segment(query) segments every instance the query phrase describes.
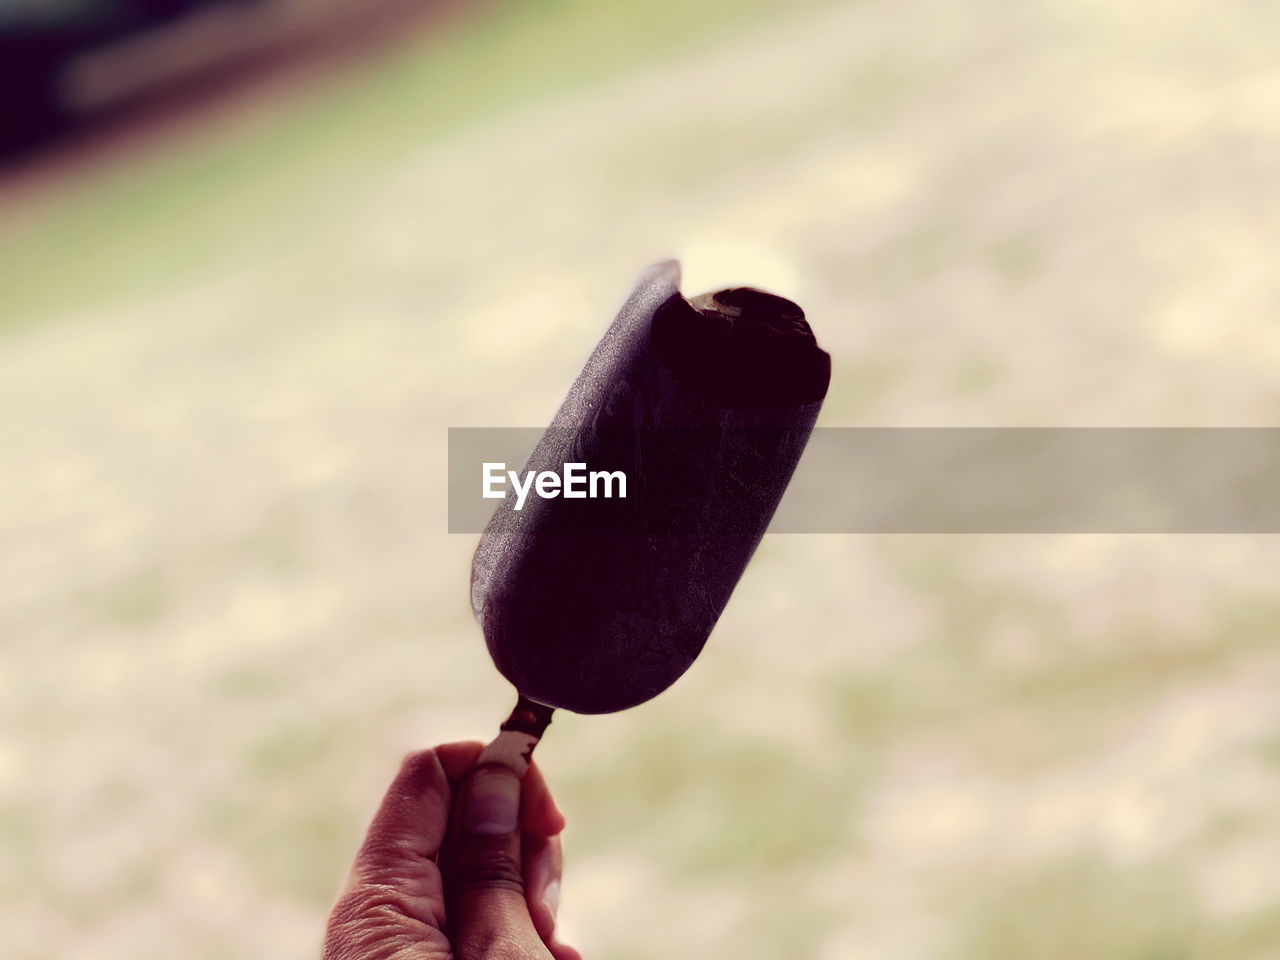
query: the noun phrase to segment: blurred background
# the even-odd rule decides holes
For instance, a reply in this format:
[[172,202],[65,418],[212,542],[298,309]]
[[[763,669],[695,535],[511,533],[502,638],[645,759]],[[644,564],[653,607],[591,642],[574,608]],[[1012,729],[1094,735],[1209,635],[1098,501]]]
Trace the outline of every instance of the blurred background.
[[[0,922],[10,960],[315,957],[327,911],[369,817],[404,751],[453,738],[489,738],[512,703],[467,608],[471,536],[446,534],[446,427],[543,425],[643,266],[679,255],[690,294],[731,282],[765,286],[802,303],[835,366],[824,426],[1274,426],[1280,411],[1280,59],[1280,7],[1271,2],[1161,3],[766,0],[635,4],[282,0],[0,3],[4,163],[0,187]],[[767,537],[698,664],[658,700],[618,716],[558,716],[538,755],[570,820],[562,926],[590,960],[670,958],[1257,960],[1280,957],[1280,542],[1265,536],[781,536]]]

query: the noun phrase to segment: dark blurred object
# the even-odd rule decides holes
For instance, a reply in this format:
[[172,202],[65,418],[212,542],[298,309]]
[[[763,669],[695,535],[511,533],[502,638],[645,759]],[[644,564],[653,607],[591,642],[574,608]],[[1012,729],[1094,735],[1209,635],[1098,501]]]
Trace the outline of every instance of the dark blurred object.
[[364,0],[356,5],[337,0],[0,0],[0,159],[14,157],[84,121],[116,117],[139,105],[159,100],[179,101],[246,76],[304,58],[359,47],[363,41],[395,36],[404,22],[447,5],[437,0]]
[[9,154],[59,131],[76,114],[63,89],[65,68],[78,56],[148,30],[212,5],[257,3],[261,0],[0,0],[0,152]]

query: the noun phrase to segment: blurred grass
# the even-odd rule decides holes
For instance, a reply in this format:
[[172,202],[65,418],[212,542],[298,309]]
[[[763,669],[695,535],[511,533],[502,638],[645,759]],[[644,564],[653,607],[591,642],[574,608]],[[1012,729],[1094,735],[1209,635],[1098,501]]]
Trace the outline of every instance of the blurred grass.
[[563,0],[540,4],[499,3],[430,28],[387,57],[341,70],[308,89],[285,94],[285,102],[231,122],[216,118],[212,130],[187,135],[184,142],[60,188],[60,196],[40,199],[38,217],[16,217],[0,231],[0,329],[87,307],[102,310],[141,293],[151,294],[233,264],[251,264],[267,251],[278,257],[302,235],[333,228],[326,215],[336,195],[350,191],[407,152],[433,139],[534,100],[601,81],[641,65],[685,52],[729,30],[822,0],[702,0],[693,4],[666,0],[640,5]]
[[1065,960],[1088,956],[1092,960],[1197,960],[1227,956],[1259,960],[1274,957],[1272,950],[1280,924],[1280,909],[1262,909],[1228,921],[1207,918],[1196,908],[1194,896],[1178,882],[1176,868],[1156,866],[1139,869],[1118,869],[1094,859],[1078,859],[1040,867],[1007,878],[1003,884],[992,884],[949,957],[991,960]]
[[[1046,610],[1029,615],[1037,606],[1010,586],[1004,589],[1003,606],[994,602],[980,622],[972,622],[959,612],[967,607],[960,597],[970,591],[970,602],[984,591],[955,585],[938,593],[951,611],[926,655],[904,658],[888,672],[837,672],[826,678],[829,707],[836,729],[867,751],[885,749],[925,732],[953,731],[977,746],[990,768],[1017,775],[1044,769],[1102,750],[1133,715],[1197,679],[1216,675],[1268,652],[1280,625],[1280,604],[1262,595],[1222,604],[1215,622],[1177,631],[1136,616],[1119,623],[1105,633],[1082,637]],[[982,643],[1012,621],[1053,652],[1029,664],[1003,665]]]
[[1199,955],[1199,923],[1188,896],[1165,872],[1155,869],[1128,872],[1116,870],[1089,859],[1039,867],[1013,879],[977,911],[972,927],[961,939],[961,946],[952,956],[990,960],[1070,960],[1087,956],[1091,960],[1188,960]]

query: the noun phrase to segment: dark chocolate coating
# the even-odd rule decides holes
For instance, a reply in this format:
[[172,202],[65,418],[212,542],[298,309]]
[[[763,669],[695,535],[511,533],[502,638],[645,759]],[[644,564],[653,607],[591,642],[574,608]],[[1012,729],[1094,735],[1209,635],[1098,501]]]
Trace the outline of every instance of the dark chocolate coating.
[[744,287],[686,301],[679,293],[679,264],[667,261],[646,271],[591,356],[523,470],[561,470],[565,462],[587,462],[590,469],[622,469],[629,480],[626,500],[529,499],[518,513],[510,496],[499,505],[478,546],[472,565],[472,605],[495,663],[522,694],[549,706],[585,713],[614,712],[655,697],[684,673],[700,652],[773,515],[810,434],[830,380],[830,357],[819,348],[798,306],[782,298]]

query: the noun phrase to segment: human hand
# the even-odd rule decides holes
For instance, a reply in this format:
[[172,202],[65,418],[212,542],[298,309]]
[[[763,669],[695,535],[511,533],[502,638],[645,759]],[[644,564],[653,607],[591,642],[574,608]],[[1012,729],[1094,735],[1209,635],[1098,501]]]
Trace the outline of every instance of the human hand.
[[447,744],[408,756],[385,796],[354,863],[349,880],[330,916],[322,960],[582,960],[577,951],[553,938],[561,875],[560,833],[566,824],[536,766],[531,766],[521,782],[507,768],[491,765],[474,767],[483,745],[476,742]]

